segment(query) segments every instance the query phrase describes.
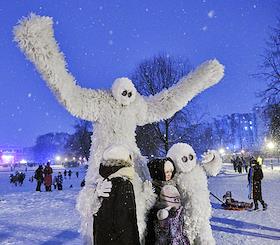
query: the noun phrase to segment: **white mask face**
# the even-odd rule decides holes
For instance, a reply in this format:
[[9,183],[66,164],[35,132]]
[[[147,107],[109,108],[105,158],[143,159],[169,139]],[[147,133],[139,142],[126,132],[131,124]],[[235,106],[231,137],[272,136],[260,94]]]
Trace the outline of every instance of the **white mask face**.
[[134,85],[131,80],[130,80],[127,78],[119,78],[115,80],[112,86],[112,93],[114,97],[119,104],[127,106],[128,105],[135,101],[137,91],[136,90]]
[[193,149],[190,145],[182,143],[178,143],[178,144],[173,145],[170,149],[167,154],[167,157],[169,157],[174,161],[176,169],[180,172],[185,172],[185,173],[189,172],[195,167],[196,163],[196,155]]

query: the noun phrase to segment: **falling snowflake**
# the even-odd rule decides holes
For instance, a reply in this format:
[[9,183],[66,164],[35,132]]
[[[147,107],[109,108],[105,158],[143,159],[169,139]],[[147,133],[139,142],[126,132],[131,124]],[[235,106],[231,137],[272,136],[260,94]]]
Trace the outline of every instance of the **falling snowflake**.
[[20,132],[22,131],[22,128],[18,128],[17,131]]
[[82,7],[79,7],[80,12],[82,9]]
[[254,4],[253,7],[254,8],[258,7]]
[[59,21],[56,21],[55,24],[58,25],[59,23]]
[[150,10],[147,8],[146,7],[145,12],[148,12]]
[[28,98],[31,98],[32,94],[30,93],[28,93],[27,97],[28,95]]
[[113,33],[112,29],[111,31],[110,29],[109,34],[112,35]]
[[214,10],[212,10],[208,12],[208,16],[209,18],[213,18],[215,13]]
[[207,30],[207,26],[205,26],[201,28],[203,29],[201,30],[206,31]]
[[109,45],[113,45],[113,40],[109,40],[108,43]]
[[99,10],[103,10],[103,6],[99,6]]

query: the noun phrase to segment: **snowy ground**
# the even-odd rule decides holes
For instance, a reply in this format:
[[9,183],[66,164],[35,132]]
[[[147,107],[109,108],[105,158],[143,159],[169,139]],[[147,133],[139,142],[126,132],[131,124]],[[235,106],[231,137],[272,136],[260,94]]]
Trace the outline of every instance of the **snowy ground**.
[[[83,169],[80,173],[79,179],[73,174],[71,181],[67,178],[64,182],[64,190],[60,192],[56,190],[50,193],[43,192],[39,193],[34,191],[36,184],[28,181],[29,176],[34,172],[29,170],[23,187],[16,187],[9,184],[9,172],[0,172],[0,244],[25,245],[46,245],[67,244],[71,245],[82,244],[78,231],[79,225],[79,216],[75,209],[75,201],[77,194],[80,189],[80,183],[82,179]],[[268,210],[255,212],[241,211],[228,211],[221,209],[218,201],[211,197],[213,209],[213,217],[211,221],[214,234],[218,245],[233,244],[280,244],[280,210],[279,199],[280,169],[274,169],[273,171],[264,168],[263,195],[265,200],[269,205]],[[209,189],[220,198],[227,190],[231,190],[235,199],[242,201],[247,201],[247,183],[245,174],[240,175],[235,173],[231,170],[231,166],[225,165],[223,172],[217,177],[209,179]],[[69,188],[72,183],[73,188]]]

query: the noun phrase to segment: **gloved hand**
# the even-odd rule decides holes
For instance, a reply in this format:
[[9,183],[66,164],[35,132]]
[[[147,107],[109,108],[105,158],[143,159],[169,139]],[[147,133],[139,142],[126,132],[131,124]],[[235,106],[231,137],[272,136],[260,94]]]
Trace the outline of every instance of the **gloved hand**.
[[112,185],[111,181],[109,181],[105,179],[106,180],[100,180],[97,184],[96,188],[96,192],[98,197],[109,197],[109,195],[111,191]]
[[158,220],[162,220],[166,219],[169,215],[169,211],[166,209],[161,209],[157,212],[157,216]]
[[203,153],[202,158],[202,162],[203,164],[208,163],[214,160],[215,156],[214,151],[212,150],[208,150],[208,151]]

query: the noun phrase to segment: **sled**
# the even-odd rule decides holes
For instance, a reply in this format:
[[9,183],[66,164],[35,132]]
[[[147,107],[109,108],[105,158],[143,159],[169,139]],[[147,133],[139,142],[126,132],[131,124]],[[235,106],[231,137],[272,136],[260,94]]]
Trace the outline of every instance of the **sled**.
[[243,211],[245,210],[248,211],[252,209],[249,207],[237,207],[226,205],[222,205],[224,204],[221,205],[223,209],[227,210],[236,211]]

